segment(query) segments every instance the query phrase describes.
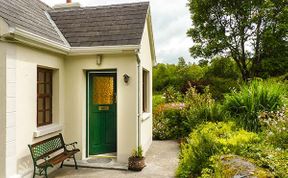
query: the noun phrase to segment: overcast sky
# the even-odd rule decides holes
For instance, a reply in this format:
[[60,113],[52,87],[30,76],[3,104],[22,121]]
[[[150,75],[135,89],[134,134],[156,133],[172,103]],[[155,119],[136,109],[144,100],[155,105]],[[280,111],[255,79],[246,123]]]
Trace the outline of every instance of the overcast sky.
[[[187,61],[194,62],[190,56],[189,49],[192,45],[192,40],[187,37],[186,33],[191,25],[190,14],[188,9],[186,5],[188,0],[148,0],[151,2],[151,6],[153,26],[155,44],[157,59],[157,63],[177,63],[179,57],[184,57]],[[130,2],[149,1],[147,0],[71,0],[74,2],[80,2],[81,6],[91,6],[124,3]],[[56,4],[65,3],[67,0],[42,0],[47,4],[51,6]]]

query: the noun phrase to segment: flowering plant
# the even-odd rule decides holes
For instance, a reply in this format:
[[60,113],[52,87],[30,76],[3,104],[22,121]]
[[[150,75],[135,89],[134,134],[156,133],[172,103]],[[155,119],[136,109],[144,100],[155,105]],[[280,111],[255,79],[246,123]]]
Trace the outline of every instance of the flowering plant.
[[275,146],[280,148],[287,149],[288,147],[288,122],[287,109],[288,108],[284,107],[279,110],[280,111],[272,112],[274,111],[268,112],[261,112],[259,116],[258,117],[261,125],[264,129],[264,133],[266,133],[267,139],[267,140]]

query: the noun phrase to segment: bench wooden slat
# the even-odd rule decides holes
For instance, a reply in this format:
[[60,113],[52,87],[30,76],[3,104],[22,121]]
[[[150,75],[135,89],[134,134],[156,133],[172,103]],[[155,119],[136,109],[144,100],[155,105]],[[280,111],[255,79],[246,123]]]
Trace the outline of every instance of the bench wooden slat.
[[[67,159],[68,158],[69,158],[80,150],[76,149],[78,150],[74,150],[69,152],[63,152],[60,154],[48,160],[48,162],[52,165],[56,165],[62,162],[62,161]],[[44,161],[43,163],[38,166],[41,167],[42,167],[46,165],[46,164]]]

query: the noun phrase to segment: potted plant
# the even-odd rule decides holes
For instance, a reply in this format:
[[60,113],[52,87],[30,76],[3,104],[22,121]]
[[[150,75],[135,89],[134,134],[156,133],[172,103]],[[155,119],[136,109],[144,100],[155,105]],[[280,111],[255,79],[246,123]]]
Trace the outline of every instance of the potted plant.
[[141,146],[137,147],[139,148],[133,150],[132,154],[133,155],[129,157],[128,162],[128,169],[134,171],[140,171],[146,166],[145,163],[145,157],[143,157],[143,150]]

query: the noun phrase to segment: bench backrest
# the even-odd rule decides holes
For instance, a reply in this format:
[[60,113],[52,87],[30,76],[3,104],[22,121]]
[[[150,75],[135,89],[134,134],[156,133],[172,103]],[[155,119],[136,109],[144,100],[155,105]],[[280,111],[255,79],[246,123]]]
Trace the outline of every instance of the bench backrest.
[[34,144],[30,145],[27,146],[29,147],[33,160],[35,161],[39,161],[37,160],[42,159],[61,149],[65,149],[65,146],[61,132],[59,135],[52,137]]

